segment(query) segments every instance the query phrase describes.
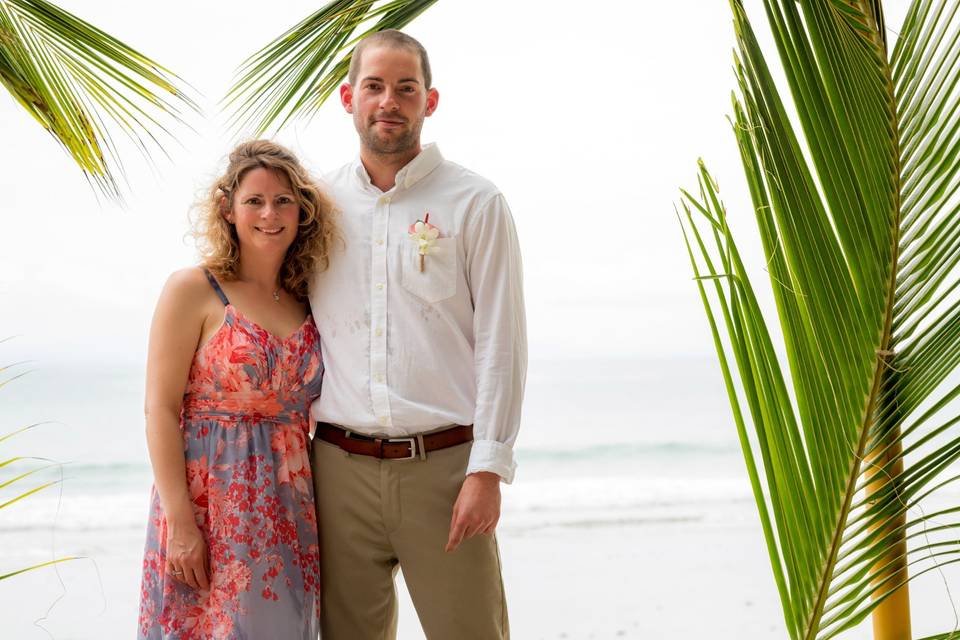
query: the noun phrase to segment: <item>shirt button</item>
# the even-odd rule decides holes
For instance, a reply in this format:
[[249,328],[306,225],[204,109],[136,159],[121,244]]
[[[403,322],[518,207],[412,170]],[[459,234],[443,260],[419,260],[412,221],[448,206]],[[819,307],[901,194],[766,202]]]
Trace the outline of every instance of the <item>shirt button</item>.
[[378,422],[382,425],[386,425],[388,421],[386,416],[382,416],[378,418]]
[[376,287],[378,290],[382,290],[384,288],[384,284],[382,283],[378,283],[377,282]]
[[385,242],[381,239],[378,239],[376,242],[376,243],[378,246],[382,246],[384,243]]
[[375,379],[376,382],[378,383],[382,383],[384,379],[382,374],[376,374]]
[[383,335],[383,332],[381,328],[377,328],[375,332],[375,335],[379,337]]
[[381,203],[384,204],[389,204],[391,200],[390,196],[383,196],[381,199]]

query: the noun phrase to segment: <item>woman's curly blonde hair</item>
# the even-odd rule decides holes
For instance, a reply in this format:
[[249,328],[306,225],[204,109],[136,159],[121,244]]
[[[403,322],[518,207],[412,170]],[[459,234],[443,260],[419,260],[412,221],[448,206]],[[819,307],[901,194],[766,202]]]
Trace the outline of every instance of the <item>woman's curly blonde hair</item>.
[[279,144],[266,140],[254,140],[239,144],[230,154],[227,168],[224,174],[213,183],[208,193],[197,205],[193,236],[197,239],[202,264],[216,276],[228,281],[238,278],[240,250],[236,228],[224,217],[244,176],[253,169],[262,168],[275,171],[287,178],[298,201],[300,212],[298,233],[287,252],[280,270],[280,285],[300,300],[305,300],[312,275],[328,268],[332,246],[339,236],[335,220],[336,211],[332,201],[307,172],[293,153]]

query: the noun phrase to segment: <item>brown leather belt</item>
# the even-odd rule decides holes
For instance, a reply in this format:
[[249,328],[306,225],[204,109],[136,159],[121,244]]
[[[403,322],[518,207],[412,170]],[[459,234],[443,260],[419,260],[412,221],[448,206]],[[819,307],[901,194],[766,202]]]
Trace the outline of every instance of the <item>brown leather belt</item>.
[[424,452],[429,452],[462,444],[473,440],[473,425],[456,425],[444,430],[418,436],[395,438],[378,438],[350,432],[338,426],[329,423],[317,422],[315,437],[336,445],[348,453],[371,456],[381,459],[412,459],[421,454],[417,441],[422,441]]

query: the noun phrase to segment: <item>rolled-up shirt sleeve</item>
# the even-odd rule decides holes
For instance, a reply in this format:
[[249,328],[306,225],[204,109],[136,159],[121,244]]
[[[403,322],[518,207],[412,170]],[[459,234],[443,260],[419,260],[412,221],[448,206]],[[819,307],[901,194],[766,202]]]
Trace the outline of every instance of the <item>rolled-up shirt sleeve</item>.
[[497,473],[506,484],[512,482],[516,467],[513,448],[519,429],[527,366],[527,346],[521,258],[516,230],[508,205],[499,192],[464,220],[463,236],[468,280],[474,309],[475,369],[477,394],[474,421],[474,440],[466,474],[482,471]]

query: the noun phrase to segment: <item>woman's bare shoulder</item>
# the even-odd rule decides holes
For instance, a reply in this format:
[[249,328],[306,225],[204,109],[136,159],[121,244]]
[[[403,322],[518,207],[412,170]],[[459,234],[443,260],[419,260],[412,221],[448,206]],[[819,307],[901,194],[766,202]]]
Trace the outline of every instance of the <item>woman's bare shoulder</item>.
[[203,269],[198,266],[192,266],[174,271],[168,278],[161,294],[161,300],[179,306],[183,304],[197,308],[217,297]]

